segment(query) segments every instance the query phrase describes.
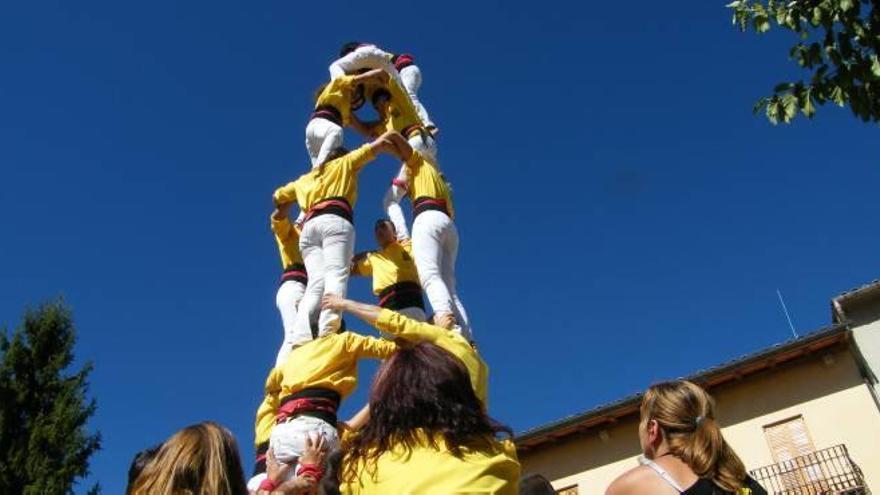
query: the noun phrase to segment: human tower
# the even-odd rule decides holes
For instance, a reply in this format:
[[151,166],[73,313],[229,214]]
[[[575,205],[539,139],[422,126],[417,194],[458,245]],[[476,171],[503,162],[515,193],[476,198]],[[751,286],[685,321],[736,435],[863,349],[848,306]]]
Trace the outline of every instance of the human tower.
[[[255,422],[256,466],[249,487],[272,490],[274,481],[266,477],[266,456],[270,447],[277,462],[295,465],[312,438],[323,437],[324,446],[332,450],[339,445],[337,413],[341,401],[354,390],[357,380],[357,361],[362,358],[386,359],[405,343],[429,340],[457,356],[467,368],[475,391],[485,406],[488,369],[476,351],[467,314],[457,293],[454,273],[459,241],[450,189],[437,161],[437,129],[417,95],[422,75],[411,54],[391,54],[372,44],[346,43],[329,69],[331,79],[316,92],[315,106],[305,130],[305,142],[312,169],[274,192],[271,223],[284,267],[276,299],[285,334],[265,387],[265,397],[258,409]],[[403,163],[382,198],[387,217],[376,221],[374,232],[379,249],[354,256],[355,233],[353,223],[360,171],[380,154],[396,156]],[[351,275],[373,276],[373,291],[382,310],[371,322],[389,338],[376,338],[347,331],[342,317],[348,280]],[[351,151],[343,147],[344,128],[351,128],[366,138],[366,143]],[[374,122],[361,121],[355,112],[369,101],[379,118]],[[411,235],[401,205],[407,197],[411,203],[413,220]],[[289,475],[315,476],[315,466],[300,466]],[[434,315],[429,323],[423,295],[427,296]],[[301,213],[292,221],[290,214],[295,204]]]

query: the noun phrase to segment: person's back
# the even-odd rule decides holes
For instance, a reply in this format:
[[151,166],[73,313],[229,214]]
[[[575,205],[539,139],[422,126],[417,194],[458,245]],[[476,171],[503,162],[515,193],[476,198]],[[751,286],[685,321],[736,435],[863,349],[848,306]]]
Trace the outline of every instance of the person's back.
[[419,432],[417,443],[409,450],[399,445],[377,459],[375,466],[376,474],[373,478],[367,469],[363,469],[361,479],[348,479],[342,493],[361,494],[381,493],[408,494],[456,494],[460,493],[517,494],[516,486],[509,481],[518,477],[520,469],[516,454],[516,448],[511,440],[481,439],[471,445],[463,446],[461,456],[452,455],[442,438],[435,438],[436,446],[432,446],[424,432]]
[[[487,416],[471,385],[467,370],[458,358],[433,343],[421,342],[402,348],[382,365],[372,387],[369,400],[370,420],[360,431],[352,434],[344,443],[346,447],[340,472],[340,492],[346,494],[449,494],[470,493],[516,495],[520,468],[509,430]],[[508,438],[498,439],[498,433],[506,433]]]

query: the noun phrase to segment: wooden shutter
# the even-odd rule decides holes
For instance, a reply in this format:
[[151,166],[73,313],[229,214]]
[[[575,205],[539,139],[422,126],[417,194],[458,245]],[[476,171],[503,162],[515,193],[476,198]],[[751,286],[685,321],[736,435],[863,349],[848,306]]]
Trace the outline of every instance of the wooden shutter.
[[817,493],[827,489],[826,474],[814,454],[815,449],[802,415],[763,427],[774,460],[779,470],[779,475],[785,488],[792,491],[808,493]]
[[808,432],[802,416],[799,416],[766,426],[765,425],[764,430],[773,458],[776,463],[781,463],[815,451],[813,444]]

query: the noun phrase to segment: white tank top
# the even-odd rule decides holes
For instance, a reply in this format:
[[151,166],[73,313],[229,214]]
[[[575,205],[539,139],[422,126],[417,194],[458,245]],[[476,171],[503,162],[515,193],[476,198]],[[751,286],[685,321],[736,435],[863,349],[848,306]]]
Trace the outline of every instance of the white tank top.
[[668,472],[653,461],[643,456],[639,456],[638,461],[641,465],[649,467],[653,470],[665,481],[674,488],[677,492],[682,493],[685,491],[672,477]]

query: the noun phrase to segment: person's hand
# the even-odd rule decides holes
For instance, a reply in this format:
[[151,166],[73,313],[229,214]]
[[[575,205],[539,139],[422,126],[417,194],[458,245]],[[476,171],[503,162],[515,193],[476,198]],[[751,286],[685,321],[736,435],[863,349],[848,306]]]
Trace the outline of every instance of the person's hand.
[[268,479],[278,486],[286,477],[293,468],[293,466],[288,464],[282,463],[277,460],[274,455],[273,449],[269,448],[267,455],[267,463],[266,461],[267,475]]
[[278,204],[275,209],[272,213],[272,218],[276,220],[281,220],[288,217],[288,211],[291,206],[291,203]]
[[343,313],[346,309],[346,300],[340,296],[335,294],[328,294],[323,295],[322,302],[322,309],[339,311]]
[[311,464],[319,466],[323,466],[323,463],[326,452],[326,439],[323,435],[319,435],[317,441],[314,441],[311,435],[308,435],[306,439],[306,445],[302,455],[300,456],[299,461],[300,464]]
[[378,73],[377,73],[375,77],[377,81],[384,85],[388,84],[390,80],[390,75],[387,71],[383,70],[382,70]]
[[453,314],[449,312],[443,312],[441,313],[436,313],[434,316],[434,325],[445,328],[451,330],[455,326],[456,322],[455,318]]

